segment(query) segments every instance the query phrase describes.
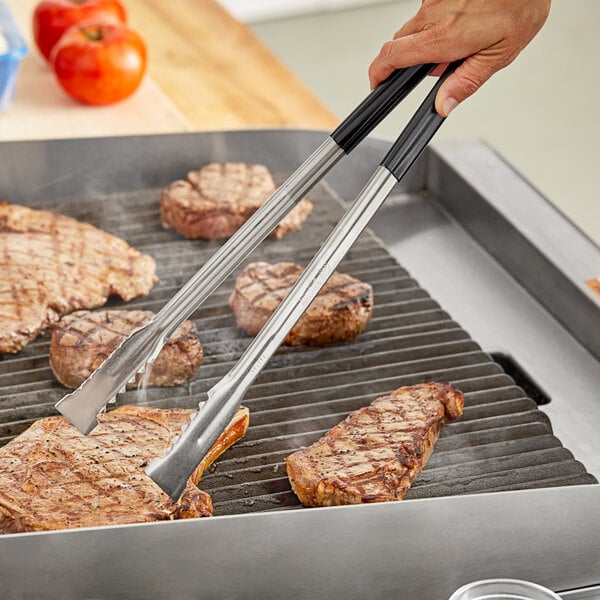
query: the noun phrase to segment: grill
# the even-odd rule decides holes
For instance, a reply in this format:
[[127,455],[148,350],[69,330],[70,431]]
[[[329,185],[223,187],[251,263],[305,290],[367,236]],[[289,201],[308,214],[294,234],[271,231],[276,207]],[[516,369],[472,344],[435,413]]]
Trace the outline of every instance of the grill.
[[[413,498],[591,483],[596,481],[553,434],[548,418],[515,382],[463,331],[395,260],[371,232],[363,234],[339,269],[374,285],[375,305],[374,315],[365,332],[350,344],[324,348],[281,348],[250,390],[244,402],[251,410],[251,425],[245,438],[226,453],[204,476],[200,487],[212,494],[216,515],[299,507],[286,476],[284,458],[288,453],[315,441],[348,414],[400,386],[430,381],[448,382],[465,393],[465,413],[459,421],[447,425],[426,468],[417,479],[406,498]],[[154,189],[86,199],[82,202],[54,205],[47,208],[87,221],[128,241],[131,245],[156,258],[159,282],[149,296],[130,302],[127,307],[157,311],[209,257],[218,242],[189,241],[161,228],[158,211],[160,190]],[[166,389],[154,388],[127,392],[119,397],[118,403],[138,403],[161,407],[196,407],[203,394],[230,369],[251,339],[238,331],[226,301],[235,281],[233,276],[194,315],[206,356],[202,367],[187,385]],[[6,356],[0,365],[2,442],[23,431],[36,418],[55,414],[53,405],[66,391],[54,381],[48,364],[49,334],[44,335],[15,356]],[[316,208],[302,231],[288,236],[282,241],[269,240],[252,255],[251,260],[307,262],[342,214],[343,207],[333,190],[323,183],[309,195]]]
[[[319,349],[282,347],[244,398],[252,414],[250,431],[200,481],[214,499],[215,518],[0,536],[0,586],[2,598],[119,598],[151,600],[170,598],[347,598],[440,600],[471,580],[504,577],[534,581],[556,591],[579,589],[571,599],[600,584],[598,565],[600,521],[596,518],[600,486],[591,485],[600,474],[597,391],[600,387],[599,300],[582,282],[597,275],[600,252],[487,147],[475,142],[427,149],[372,221],[374,233],[364,233],[339,268],[374,285],[375,313],[366,330],[351,344]],[[322,131],[256,130],[0,144],[0,199],[69,214],[120,236],[157,259],[159,280],[149,296],[130,303],[109,302],[109,306],[158,310],[217,247],[218,243],[189,241],[161,228],[158,217],[158,190],[199,164],[224,160],[264,163],[281,179],[323,141]],[[284,456],[312,442],[347,414],[399,386],[433,380],[448,382],[465,392],[465,416],[445,427],[430,459],[403,502],[301,510],[285,476]],[[291,260],[305,265],[341,213],[341,201],[354,198],[390,144],[369,138],[329,173],[324,182],[309,195],[317,208],[301,232],[263,243],[249,260]],[[117,402],[193,408],[238,358],[251,341],[237,330],[227,304],[233,276],[194,315],[205,350],[205,362],[191,382],[177,388],[128,391]],[[38,418],[54,414],[53,405],[66,391],[53,380],[48,364],[48,334],[44,334],[17,355],[0,357],[0,443],[5,443]]]

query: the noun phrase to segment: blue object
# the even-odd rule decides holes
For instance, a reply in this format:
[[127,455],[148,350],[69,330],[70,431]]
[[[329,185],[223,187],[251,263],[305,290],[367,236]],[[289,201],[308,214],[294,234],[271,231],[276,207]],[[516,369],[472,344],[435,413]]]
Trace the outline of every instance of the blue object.
[[22,36],[18,29],[10,11],[7,5],[0,1],[0,34],[5,38],[8,45],[8,49],[0,49],[0,111],[8,109],[13,99],[16,85],[17,73],[21,60],[27,53],[28,49]]

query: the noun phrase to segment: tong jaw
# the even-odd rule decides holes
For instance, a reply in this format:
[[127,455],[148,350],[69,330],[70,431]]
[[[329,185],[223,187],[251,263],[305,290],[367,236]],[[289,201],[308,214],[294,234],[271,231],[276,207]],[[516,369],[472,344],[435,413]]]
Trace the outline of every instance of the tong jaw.
[[128,383],[134,382],[137,374],[145,372],[147,366],[153,362],[161,351],[165,341],[156,326],[153,320],[132,332],[107,358],[96,371],[74,391],[64,396],[56,405],[56,409],[64,416],[82,433],[87,435],[97,424],[96,415],[105,409],[106,404],[116,402],[117,395],[125,391]]
[[240,382],[226,376],[208,391],[207,400],[199,403],[199,410],[189,423],[183,427],[180,436],[174,440],[172,447],[166,450],[163,457],[154,459],[145,470],[146,474],[150,477],[175,501],[179,499],[185,488],[187,481],[198,465],[227,426],[237,411],[246,389]]

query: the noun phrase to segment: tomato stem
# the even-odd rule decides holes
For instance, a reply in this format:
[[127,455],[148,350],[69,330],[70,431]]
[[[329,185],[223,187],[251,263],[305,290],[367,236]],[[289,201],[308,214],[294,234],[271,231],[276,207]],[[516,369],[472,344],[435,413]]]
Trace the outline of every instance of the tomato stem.
[[87,39],[91,41],[98,41],[103,39],[103,34],[100,26],[94,25],[85,27],[81,27],[80,29]]

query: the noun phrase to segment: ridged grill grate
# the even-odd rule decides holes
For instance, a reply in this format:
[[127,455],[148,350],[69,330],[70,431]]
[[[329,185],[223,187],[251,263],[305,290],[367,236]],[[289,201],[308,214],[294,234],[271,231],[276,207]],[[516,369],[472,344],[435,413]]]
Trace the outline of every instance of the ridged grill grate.
[[[596,482],[552,433],[548,418],[511,378],[463,331],[392,257],[371,233],[364,233],[338,269],[373,284],[375,300],[374,316],[363,334],[352,343],[325,348],[281,348],[249,391],[244,402],[251,410],[251,425],[245,438],[228,451],[201,480],[201,487],[212,494],[216,515],[299,507],[285,474],[285,455],[316,440],[351,412],[400,386],[430,381],[448,382],[465,393],[465,412],[459,421],[446,425],[432,456],[406,497],[413,498]],[[48,206],[51,210],[79,218],[125,239],[133,246],[157,259],[158,282],[150,295],[127,304],[112,300],[108,306],[158,310],[211,255],[220,242],[187,241],[160,226],[157,189]],[[227,301],[235,277],[231,277],[194,315],[204,349],[205,361],[193,380],[176,388],[130,391],[119,397],[119,403],[143,403],[163,407],[195,407],[205,392],[229,370],[251,340],[236,329]],[[0,445],[21,432],[35,419],[55,414],[53,405],[67,391],[54,380],[48,362],[49,336],[46,332],[17,355],[4,355],[0,361]],[[268,240],[247,260],[289,261],[306,264],[342,213],[342,207],[327,187],[322,184],[309,195],[316,208],[301,232],[286,236],[282,241]]]

